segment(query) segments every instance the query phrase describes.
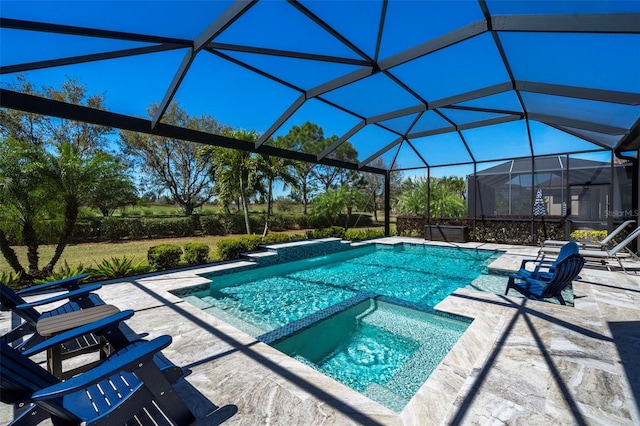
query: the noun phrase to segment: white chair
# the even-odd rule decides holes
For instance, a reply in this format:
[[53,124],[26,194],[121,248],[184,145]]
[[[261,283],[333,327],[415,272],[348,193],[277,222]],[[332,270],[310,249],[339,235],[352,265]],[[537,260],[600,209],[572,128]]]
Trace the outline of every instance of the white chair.
[[597,259],[611,271],[607,261],[613,259],[617,260],[620,266],[624,272],[628,272],[622,262],[623,259],[636,258],[635,254],[630,251],[627,247],[631,242],[640,236],[640,227],[638,227],[621,242],[610,250],[580,250],[579,253],[586,259]]
[[[628,220],[623,223],[614,230],[604,238],[601,242],[595,243],[585,243],[577,242],[581,248],[590,249],[595,249],[606,250],[608,244],[613,241],[616,236],[629,225],[635,223],[635,220]],[[545,240],[543,243],[543,247],[560,247],[565,245],[569,241],[557,240]]]

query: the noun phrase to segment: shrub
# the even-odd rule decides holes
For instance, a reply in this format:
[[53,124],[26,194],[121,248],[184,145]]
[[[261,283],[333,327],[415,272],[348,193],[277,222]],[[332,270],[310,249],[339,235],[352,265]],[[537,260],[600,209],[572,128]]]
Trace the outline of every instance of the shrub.
[[163,244],[150,247],[147,254],[147,258],[150,266],[156,270],[174,268],[178,266],[182,254],[182,250],[179,246],[171,244]]
[[299,241],[306,240],[307,238],[305,234],[292,234],[294,235],[290,235],[290,241]]
[[204,263],[208,260],[210,251],[208,244],[202,243],[193,242],[185,244],[184,249],[185,260],[188,264],[192,265]]
[[241,214],[235,214],[227,215],[229,214],[223,216],[222,222],[224,229],[223,235],[237,233],[241,233],[246,232],[246,229],[244,221],[244,216]]
[[223,235],[227,234],[227,230],[225,227],[225,221],[221,216],[217,215],[207,215],[200,218],[201,227],[203,231],[206,235]]
[[3,271],[0,275],[0,283],[2,283],[8,286],[8,287],[12,287],[12,285],[20,279],[21,275],[22,274],[15,273],[12,271],[7,272]]
[[33,281],[37,284],[40,284],[52,281],[55,281],[78,275],[85,273],[88,270],[81,264],[75,267],[70,267],[65,259],[63,265],[53,270],[52,274],[44,279]]
[[317,238],[328,238],[332,237],[339,238],[344,238],[345,234],[345,229],[339,226],[333,226],[331,227],[318,229],[314,230],[310,230],[306,232],[306,236],[310,239]]
[[287,242],[291,241],[291,239],[289,235],[282,233],[270,233],[266,235],[266,236],[262,238],[262,242],[267,243]]
[[143,220],[139,218],[107,217],[102,220],[101,231],[101,236],[107,240],[112,241],[119,240],[125,238],[140,238],[145,235],[145,228]]
[[571,240],[584,242],[597,243],[603,240],[607,235],[607,230],[576,230],[571,232],[570,236]]
[[180,237],[193,236],[195,229],[194,221],[189,217],[182,217],[180,218],[147,218],[143,220],[143,225],[149,238],[156,237]]
[[374,238],[380,238],[385,236],[383,230],[373,229],[364,229],[360,230],[356,229],[350,229],[345,232],[345,240],[356,241]]
[[144,259],[134,263],[135,258],[128,258],[126,255],[121,258],[113,257],[109,260],[107,259],[103,259],[95,268],[89,268],[87,271],[92,278],[113,278],[136,274],[147,269],[143,267]]
[[94,241],[98,239],[101,227],[102,218],[92,218],[90,219],[76,222],[73,229],[71,237],[71,242],[76,243],[81,243],[85,242]]
[[241,253],[255,250],[261,242],[261,236],[248,235],[247,236],[227,238],[221,239],[217,244],[217,249],[221,260],[230,260],[240,258]]

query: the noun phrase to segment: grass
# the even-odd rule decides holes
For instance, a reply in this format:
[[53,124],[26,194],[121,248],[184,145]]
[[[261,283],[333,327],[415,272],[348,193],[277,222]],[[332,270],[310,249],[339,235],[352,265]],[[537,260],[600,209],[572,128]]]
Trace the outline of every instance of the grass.
[[[118,210],[114,212],[114,216],[141,216],[145,217],[154,216],[182,216],[184,213],[180,206],[176,205],[158,204],[152,204],[126,207],[124,210]],[[294,214],[301,214],[303,211],[302,205],[295,204],[284,207],[276,202],[273,207],[275,213]],[[206,205],[196,209],[195,212],[201,214],[214,214],[223,213],[222,207],[214,205]],[[267,211],[267,204],[252,204],[249,211],[263,213]],[[85,216],[102,216],[99,212],[93,209],[83,208],[82,211]],[[380,221],[384,220],[384,211],[378,210],[378,217]],[[352,214],[356,215],[361,213],[365,215],[371,215],[371,212],[355,212]],[[393,214],[390,222],[395,222],[396,218]],[[232,207],[232,212],[236,212],[236,208]]]
[[[125,256],[139,260],[144,260],[146,265],[147,252],[150,247],[161,244],[175,244],[181,247],[190,242],[201,242],[210,246],[210,260],[218,259],[216,244],[221,239],[237,235],[229,235],[225,236],[209,236],[144,240],[110,242],[90,243],[71,245],[67,245],[60,259],[56,265],[56,268],[64,265],[66,261],[70,268],[75,268],[81,265],[85,267],[94,267],[104,259],[119,258]],[[44,266],[51,258],[55,250],[55,245],[41,245],[39,249],[40,267]],[[27,266],[26,247],[21,246],[14,247],[22,266]],[[0,274],[13,272],[3,256],[0,256]],[[294,230],[282,232],[288,234],[304,234],[305,230]],[[374,229],[382,229],[378,227]]]
[[[115,216],[141,216],[145,217],[154,216],[184,216],[184,211],[180,206],[167,204],[153,203],[144,205],[129,206],[123,209],[119,209],[112,214]],[[195,209],[195,213],[202,214],[219,214],[225,212],[221,206],[213,205],[206,205]],[[295,205],[289,206],[284,209],[278,204],[274,204],[273,208],[275,213],[302,213],[303,210],[302,205]],[[263,213],[267,211],[267,204],[254,204],[250,206],[250,212],[258,212]],[[85,216],[102,216],[97,210],[83,207],[82,211]],[[236,212],[237,210],[235,206],[232,206],[231,211]]]
[[[210,256],[212,260],[217,258],[216,246],[217,242],[226,236],[204,236],[200,237],[172,238],[161,239],[128,241],[91,243],[72,245],[67,245],[56,267],[63,265],[65,261],[72,268],[82,265],[86,267],[94,267],[104,259],[109,259],[113,257],[122,258],[123,256],[132,257],[146,262],[147,252],[150,247],[161,244],[174,244],[182,247],[189,242],[201,242],[209,245],[211,249]],[[51,258],[55,250],[55,245],[43,245],[39,247],[40,267],[44,266]],[[14,247],[22,266],[27,266],[26,247],[21,246]],[[4,257],[0,257],[0,274],[12,272]],[[290,233],[301,233],[299,231]]]

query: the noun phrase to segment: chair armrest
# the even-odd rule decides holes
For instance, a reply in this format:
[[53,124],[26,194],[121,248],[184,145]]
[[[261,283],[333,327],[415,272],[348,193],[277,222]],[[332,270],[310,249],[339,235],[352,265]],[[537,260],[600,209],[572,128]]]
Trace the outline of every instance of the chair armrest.
[[101,334],[99,332],[105,328],[112,326],[132,317],[135,311],[131,310],[126,310],[109,316],[97,321],[78,327],[72,329],[59,334],[40,343],[23,352],[24,356],[30,356],[59,345],[63,343],[76,338],[93,332],[94,333]]
[[94,284],[75,290],[48,298],[39,300],[32,302],[21,304],[16,306],[17,309],[22,309],[31,308],[43,305],[62,300],[78,298],[78,297],[92,292],[101,288],[101,284]]
[[53,281],[38,285],[26,288],[15,293],[22,296],[27,295],[34,294],[39,292],[57,288],[58,287],[62,287],[68,290],[75,290],[79,288],[78,283],[89,276],[89,274],[85,273],[55,281]]
[[32,399],[37,402],[61,397],[84,389],[99,382],[123,371],[132,371],[145,363],[141,362],[147,359],[151,363],[153,355],[170,345],[172,339],[169,335],[164,335],[147,342],[140,344],[132,350],[126,351],[121,355],[111,357],[101,364],[82,374],[46,388],[39,390],[32,395]]
[[533,259],[523,259],[520,267],[521,269],[524,268],[527,263],[537,263],[541,265],[546,264],[552,264],[553,262],[552,260],[548,260],[540,259],[541,260]]

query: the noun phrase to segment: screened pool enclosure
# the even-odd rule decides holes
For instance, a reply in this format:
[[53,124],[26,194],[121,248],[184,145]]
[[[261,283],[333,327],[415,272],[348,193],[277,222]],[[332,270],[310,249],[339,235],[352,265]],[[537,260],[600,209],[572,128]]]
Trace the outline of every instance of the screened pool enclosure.
[[[499,217],[508,216],[544,216],[569,217],[573,228],[607,229],[608,219],[618,222],[631,219],[634,215],[632,205],[632,177],[633,167],[630,161],[615,159],[609,162],[591,160],[574,156],[565,155],[561,156],[536,157],[534,161],[530,159],[512,160],[480,171],[467,177],[469,215],[478,217],[489,216]],[[543,213],[536,212],[534,207],[538,197],[542,198]]]
[[[386,175],[386,223],[389,230],[389,174],[401,171],[407,176],[462,175],[467,181],[468,213],[474,219],[487,216],[533,216],[534,197],[541,189],[548,214],[611,229],[615,221],[638,217],[638,149],[640,145],[640,2],[628,1],[367,1],[130,1],[126,2],[2,1],[0,27],[2,89],[0,99],[2,107],[270,155]],[[15,91],[12,82],[24,72],[35,85],[55,86],[71,75],[86,84],[90,93],[106,93],[106,111]],[[261,137],[253,143],[167,124],[164,113],[172,102],[178,102],[190,115],[208,114],[235,128],[256,129]],[[275,139],[307,121],[318,124],[334,141],[320,153],[301,146],[295,150],[278,147]],[[336,148],[349,141],[357,151],[357,160],[341,158]],[[153,117],[146,114],[146,108],[155,102],[159,107]]]

